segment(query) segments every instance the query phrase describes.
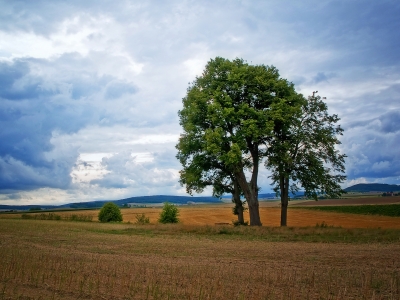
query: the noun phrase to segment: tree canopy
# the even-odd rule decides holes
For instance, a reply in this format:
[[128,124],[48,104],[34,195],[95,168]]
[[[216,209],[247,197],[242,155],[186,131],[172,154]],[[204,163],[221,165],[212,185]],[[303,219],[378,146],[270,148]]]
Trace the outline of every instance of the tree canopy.
[[184,131],[177,146],[179,151],[178,157],[183,163],[184,169],[181,173],[181,182],[191,189],[201,191],[210,181],[216,189],[216,183],[222,180],[209,181],[210,177],[214,179],[230,177],[233,183],[237,183],[246,199],[248,204],[250,216],[250,225],[262,225],[259,214],[258,193],[259,188],[257,184],[259,168],[259,164],[267,153],[267,146],[274,131],[276,120],[284,120],[287,116],[287,112],[298,109],[302,98],[295,92],[293,84],[281,78],[277,69],[273,66],[257,65],[250,65],[241,59],[229,60],[219,57],[209,61],[202,75],[196,78],[187,90],[187,94],[183,101],[183,109],[179,111],[180,123]]

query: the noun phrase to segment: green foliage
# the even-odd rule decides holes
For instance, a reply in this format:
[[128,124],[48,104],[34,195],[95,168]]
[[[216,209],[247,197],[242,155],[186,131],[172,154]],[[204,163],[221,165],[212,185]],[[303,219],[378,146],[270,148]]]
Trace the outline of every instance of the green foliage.
[[[180,123],[184,131],[177,146],[178,152],[177,157],[184,168],[180,173],[180,183],[186,186],[187,193],[202,192],[206,186],[212,185],[214,195],[221,195],[226,192],[233,193],[235,180],[249,204],[251,225],[261,225],[259,218],[257,194],[258,190],[257,181],[259,164],[266,153],[266,144],[273,131],[275,121],[284,119],[293,106],[296,111],[300,97],[296,94],[293,84],[281,78],[277,69],[272,66],[259,65],[253,66],[240,59],[230,60],[218,57],[209,61],[202,75],[191,84],[183,101],[183,108],[179,113]],[[251,174],[249,183],[245,173]]]
[[65,217],[65,220],[71,221],[82,222],[91,222],[93,220],[93,216],[89,215],[77,214],[72,214]]
[[42,214],[22,214],[21,217],[23,219],[45,220],[61,220],[70,221],[87,222],[91,222],[93,218],[94,217],[90,215],[76,214],[67,215],[63,217],[60,215],[54,213],[50,213],[46,214],[44,213],[40,213]]
[[102,207],[98,215],[98,220],[101,222],[122,222],[123,220],[121,212],[119,207],[115,204],[111,202],[108,202]]
[[27,219],[44,220],[61,220],[61,216],[53,213],[44,214],[46,213],[42,213],[40,214],[22,214],[21,217],[23,219]]
[[310,209],[315,210],[328,211],[342,213],[358,214],[369,215],[378,215],[396,217],[400,217],[400,204],[390,204],[388,205],[369,205],[347,206],[326,206],[304,207],[300,207],[303,209]]
[[150,221],[149,217],[146,217],[145,214],[138,214],[134,217],[136,217],[136,222],[134,223],[141,225],[149,224],[150,222]]
[[179,217],[179,212],[178,208],[174,205],[167,202],[165,202],[161,213],[160,214],[158,221],[161,223],[165,224],[168,223],[177,223],[179,222],[178,215]]

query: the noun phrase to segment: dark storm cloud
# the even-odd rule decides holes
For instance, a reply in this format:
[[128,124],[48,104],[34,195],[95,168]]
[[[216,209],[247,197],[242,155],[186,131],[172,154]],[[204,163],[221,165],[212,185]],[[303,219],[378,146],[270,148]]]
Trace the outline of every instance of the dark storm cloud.
[[[128,83],[109,76],[100,76],[90,71],[77,73],[62,69],[65,63],[79,64],[80,57],[67,55],[51,62],[47,60],[29,59],[17,59],[11,62],[0,62],[0,141],[0,191],[6,192],[10,190],[30,190],[45,187],[60,188],[64,189],[68,187],[71,181],[70,173],[78,156],[77,149],[69,145],[61,145],[64,149],[58,150],[52,142],[52,138],[55,133],[74,133],[88,124],[97,123],[102,113],[102,108],[92,101],[95,94],[100,99],[114,98],[119,96],[118,89],[122,93],[132,93],[136,90]],[[41,69],[49,70],[49,65],[53,76],[44,77],[36,70]]]
[[400,110],[396,110],[387,113],[373,119],[357,123],[346,133],[343,139],[343,145],[344,151],[347,155],[347,169],[349,180],[360,177],[373,178],[386,178],[400,176],[400,140]]
[[52,91],[46,91],[41,88],[42,80],[39,78],[27,78],[27,75],[30,71],[28,64],[24,61],[18,60],[11,64],[3,62],[0,62],[0,98],[11,100],[33,99],[39,96],[47,96],[52,94]]
[[380,131],[386,133],[396,133],[400,131],[400,110],[396,110],[398,111],[392,111],[379,117],[379,121],[381,122]]

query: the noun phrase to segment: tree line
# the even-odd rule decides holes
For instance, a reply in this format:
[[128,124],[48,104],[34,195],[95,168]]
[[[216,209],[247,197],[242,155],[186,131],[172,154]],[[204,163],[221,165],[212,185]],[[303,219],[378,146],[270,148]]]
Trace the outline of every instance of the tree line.
[[180,182],[189,194],[202,193],[207,186],[212,186],[214,196],[219,197],[226,193],[231,193],[234,204],[234,213],[238,215],[238,223],[245,224],[243,213],[247,202],[251,225],[258,226],[262,225],[259,212],[258,191],[258,179],[259,169],[262,164],[270,171],[274,189],[281,199],[281,226],[287,226],[287,212],[289,193],[303,189],[306,196],[316,199],[320,194],[337,197],[343,192],[339,184],[345,180],[344,155],[336,148],[340,143],[338,136],[342,135],[343,129],[337,124],[340,119],[336,114],[330,115],[326,103],[314,92],[312,96],[306,97],[295,91],[294,84],[280,77],[279,72],[274,66],[250,65],[242,59],[229,60],[217,56],[208,62],[202,74],[191,83],[183,100],[183,108],[178,112],[183,132],[176,147],[178,151],[177,157],[183,167],[180,173]]

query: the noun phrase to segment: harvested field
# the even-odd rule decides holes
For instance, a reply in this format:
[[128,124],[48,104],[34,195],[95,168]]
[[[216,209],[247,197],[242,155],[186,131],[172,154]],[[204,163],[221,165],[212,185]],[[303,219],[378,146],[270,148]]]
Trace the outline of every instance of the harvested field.
[[[258,299],[400,299],[400,263],[398,256],[400,249],[400,241],[383,244],[370,241],[361,244],[289,242],[271,242],[253,237],[251,232],[270,230],[266,228],[229,228],[236,230],[246,229],[249,234],[242,235],[222,234],[230,232],[220,229],[182,225],[135,225],[13,219],[0,219],[0,299]],[[332,231],[330,228],[311,228],[306,231],[312,235]],[[283,236],[292,232],[291,228],[279,229],[278,233]],[[339,229],[344,235],[348,231]]]
[[[323,222],[329,226],[334,226],[346,228],[400,228],[400,218],[381,216],[360,215],[330,212],[315,211],[297,208],[292,210],[289,206],[288,213],[288,226],[301,227],[314,226]],[[226,204],[183,206],[179,207],[180,213],[179,219],[183,224],[190,225],[214,225],[217,223],[227,223],[231,224],[236,217],[232,214],[232,204]],[[264,226],[279,226],[280,222],[280,213],[279,202],[260,202],[260,210],[261,220]],[[124,222],[135,223],[137,214],[144,214],[149,218],[151,223],[156,224],[162,208],[129,208],[121,210],[123,215]],[[85,211],[62,212],[54,212],[62,216],[74,214],[88,215],[92,216],[94,221],[96,221],[99,210],[83,210]],[[20,218],[21,214],[1,214],[0,218]],[[245,213],[245,220],[249,220],[248,213]],[[325,200],[313,203],[325,202],[330,200]]]

